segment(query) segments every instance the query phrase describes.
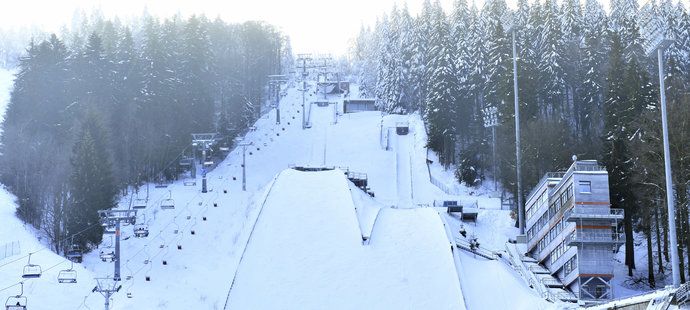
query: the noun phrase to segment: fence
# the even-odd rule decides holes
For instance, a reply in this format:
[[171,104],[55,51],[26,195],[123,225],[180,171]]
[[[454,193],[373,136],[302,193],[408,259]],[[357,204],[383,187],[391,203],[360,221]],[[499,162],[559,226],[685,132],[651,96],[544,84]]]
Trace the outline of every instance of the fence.
[[16,242],[5,243],[7,244],[0,245],[0,260],[4,259],[11,256],[21,254],[21,250],[19,241],[14,241]]
[[449,195],[450,195],[458,196],[462,194],[460,192],[456,190],[451,188],[444,183],[434,177],[433,175],[429,174],[431,183],[440,189],[445,193]]

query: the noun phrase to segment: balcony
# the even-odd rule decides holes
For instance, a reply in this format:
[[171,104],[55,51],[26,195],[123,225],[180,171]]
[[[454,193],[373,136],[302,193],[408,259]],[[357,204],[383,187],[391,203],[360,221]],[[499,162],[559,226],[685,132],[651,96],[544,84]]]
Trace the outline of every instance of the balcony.
[[565,220],[571,222],[575,222],[580,219],[585,220],[622,220],[624,217],[624,210],[605,207],[575,207],[565,212]]
[[623,244],[625,241],[625,237],[623,233],[605,232],[598,233],[585,232],[581,232],[576,230],[566,238],[568,245],[576,246],[580,244]]

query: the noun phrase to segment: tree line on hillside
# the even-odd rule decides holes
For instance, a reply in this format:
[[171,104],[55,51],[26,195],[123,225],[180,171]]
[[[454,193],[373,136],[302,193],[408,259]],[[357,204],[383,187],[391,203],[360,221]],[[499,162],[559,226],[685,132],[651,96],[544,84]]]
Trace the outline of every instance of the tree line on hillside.
[[2,128],[0,166],[0,179],[18,199],[17,217],[41,230],[58,253],[72,242],[88,248],[100,243],[103,231],[96,211],[115,207],[119,197],[147,182],[175,179],[178,157],[191,143],[191,133],[218,132],[227,144],[258,117],[266,97],[267,75],[280,73],[291,60],[290,40],[273,26],[260,22],[229,24],[219,19],[210,20],[203,16],[192,16],[186,19],[176,16],[162,20],[146,15],[131,26],[116,20],[108,20],[96,15],[58,37],[54,34],[40,42],[31,41],[24,55],[20,58],[17,75]]
[[[635,268],[633,231],[642,232],[647,240],[648,285],[655,287],[655,278],[668,271],[669,251],[659,104],[658,79],[656,54],[649,56],[643,51],[638,4],[636,0],[612,0],[609,14],[597,0],[535,1],[519,0],[513,12],[518,59],[518,80],[520,100],[523,187],[527,193],[546,172],[568,168],[573,154],[583,158],[600,160],[608,169],[612,207],[625,209],[626,261],[630,276]],[[419,16],[411,16],[406,6],[393,8],[392,12],[379,19],[373,28],[362,28],[352,47],[353,68],[362,87],[370,94],[375,94],[380,109],[393,113],[420,111],[428,130],[428,146],[439,154],[440,160],[446,167],[456,163],[458,180],[474,187],[490,170],[492,159],[490,130],[483,125],[483,108],[497,107],[499,122],[496,133],[498,171],[495,177],[515,196],[516,191],[512,50],[512,36],[503,29],[502,18],[508,9],[504,0],[489,0],[479,9],[465,0],[455,0],[451,13],[444,12],[439,3],[425,0]],[[665,27],[677,38],[666,51],[665,63],[672,164],[677,212],[678,239],[682,257],[682,282],[690,275],[690,229],[688,199],[690,171],[690,114],[690,16],[682,4],[663,0],[653,4]]]

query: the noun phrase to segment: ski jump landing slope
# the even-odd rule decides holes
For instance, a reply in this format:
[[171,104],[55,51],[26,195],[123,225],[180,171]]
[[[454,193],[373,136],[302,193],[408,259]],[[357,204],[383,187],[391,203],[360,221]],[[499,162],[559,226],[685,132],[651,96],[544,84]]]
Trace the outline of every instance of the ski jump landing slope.
[[376,219],[369,243],[363,244],[350,186],[342,171],[304,172],[285,170],[277,178],[267,197],[238,269],[233,287],[229,293],[227,309],[465,309],[464,303],[449,244],[441,220],[432,208],[404,209],[381,208]]

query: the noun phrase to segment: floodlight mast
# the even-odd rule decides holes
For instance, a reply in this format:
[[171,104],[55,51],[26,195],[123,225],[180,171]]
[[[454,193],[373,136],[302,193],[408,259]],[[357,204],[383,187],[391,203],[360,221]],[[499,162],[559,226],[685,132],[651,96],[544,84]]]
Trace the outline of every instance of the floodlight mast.
[[497,107],[491,106],[486,108],[482,109],[484,115],[483,119],[485,128],[491,128],[492,138],[492,172],[494,180],[494,190],[497,190],[496,165],[496,137],[495,130],[498,123],[498,114]]
[[513,13],[507,10],[502,19],[503,26],[505,31],[512,34],[513,77],[514,95],[515,134],[516,148],[516,162],[517,192],[518,216],[518,220],[519,230],[521,235],[525,235],[525,215],[522,194],[521,166],[520,119],[518,87],[517,57],[516,42],[516,26]]
[[658,65],[662,127],[666,189],[668,216],[669,234],[671,253],[673,287],[680,287],[680,279],[679,258],[675,217],[675,202],[673,194],[672,173],[670,158],[670,151],[668,133],[668,126],[666,100],[665,92],[664,51],[673,41],[661,19],[656,7],[653,2],[649,2],[640,9],[640,18],[642,21],[642,25],[641,29],[646,41],[644,45],[646,52],[651,56],[656,52],[658,60]]

